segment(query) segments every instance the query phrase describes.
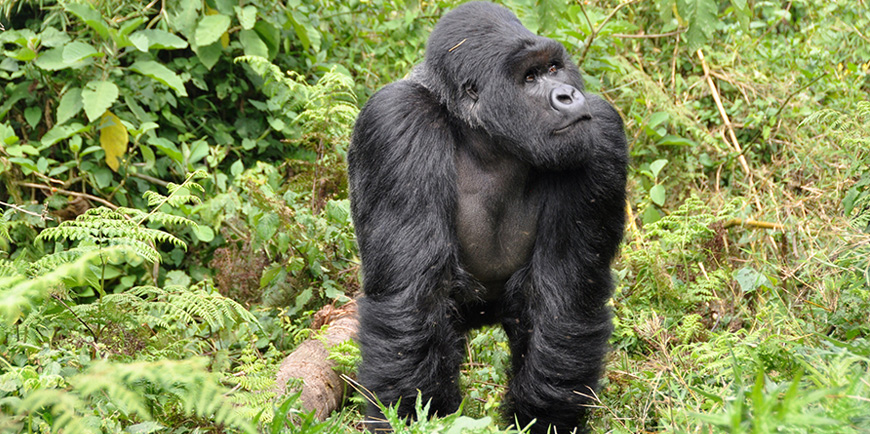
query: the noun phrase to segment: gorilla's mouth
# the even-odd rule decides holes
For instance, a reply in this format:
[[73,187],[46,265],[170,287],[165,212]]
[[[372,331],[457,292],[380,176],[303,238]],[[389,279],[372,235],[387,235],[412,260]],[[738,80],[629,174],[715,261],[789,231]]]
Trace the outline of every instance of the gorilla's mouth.
[[554,130],[552,134],[557,135],[564,133],[568,131],[578,124],[584,121],[591,119],[591,115],[583,115],[564,126]]

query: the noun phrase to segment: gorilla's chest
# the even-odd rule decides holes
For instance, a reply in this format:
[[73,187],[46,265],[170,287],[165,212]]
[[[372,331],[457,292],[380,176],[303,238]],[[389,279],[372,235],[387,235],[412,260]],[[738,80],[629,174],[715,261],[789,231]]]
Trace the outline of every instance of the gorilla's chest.
[[525,164],[511,158],[502,157],[486,158],[460,150],[456,157],[458,196],[456,215],[456,227],[462,264],[468,272],[492,290],[498,290],[509,277],[529,261],[535,240],[539,203],[528,168]]

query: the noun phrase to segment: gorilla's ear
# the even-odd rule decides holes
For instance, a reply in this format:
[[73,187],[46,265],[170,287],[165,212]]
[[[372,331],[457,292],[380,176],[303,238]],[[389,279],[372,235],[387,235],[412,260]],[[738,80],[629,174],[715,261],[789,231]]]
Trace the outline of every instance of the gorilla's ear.
[[466,93],[472,100],[476,102],[477,101],[479,97],[477,87],[474,83],[469,81],[464,84],[463,87]]

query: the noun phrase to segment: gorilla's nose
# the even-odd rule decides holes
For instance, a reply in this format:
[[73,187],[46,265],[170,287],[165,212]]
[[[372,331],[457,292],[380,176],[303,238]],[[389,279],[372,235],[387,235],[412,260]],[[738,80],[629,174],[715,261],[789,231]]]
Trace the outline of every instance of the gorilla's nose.
[[558,111],[568,113],[576,113],[585,106],[585,98],[579,90],[572,86],[565,84],[561,84],[552,89],[550,93],[550,103],[552,108]]

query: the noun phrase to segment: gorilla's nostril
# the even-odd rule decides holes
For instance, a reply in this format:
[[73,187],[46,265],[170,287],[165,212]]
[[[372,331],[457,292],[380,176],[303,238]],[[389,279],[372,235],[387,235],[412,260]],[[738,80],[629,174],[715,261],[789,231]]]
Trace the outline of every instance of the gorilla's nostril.
[[566,84],[562,84],[551,90],[550,95],[550,104],[552,108],[558,111],[564,111],[573,112],[581,109],[584,104],[585,99],[580,91],[572,86]]

